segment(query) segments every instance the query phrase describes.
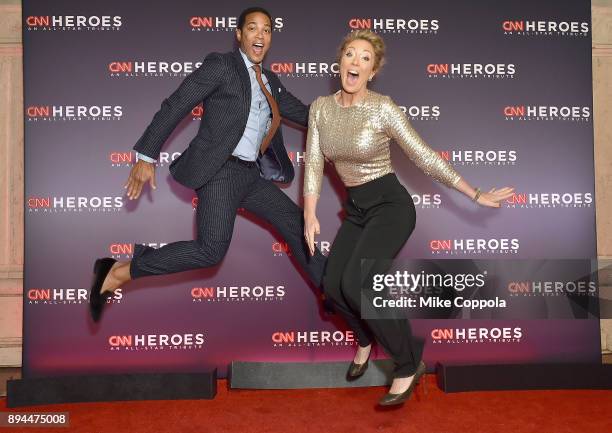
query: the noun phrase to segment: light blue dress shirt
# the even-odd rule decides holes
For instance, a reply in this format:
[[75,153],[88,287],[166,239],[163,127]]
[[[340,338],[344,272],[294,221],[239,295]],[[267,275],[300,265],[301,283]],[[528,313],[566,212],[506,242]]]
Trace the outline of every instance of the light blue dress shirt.
[[[243,52],[239,50],[247,68],[249,75],[251,86],[251,102],[249,114],[243,136],[242,136],[232,154],[238,158],[249,161],[256,161],[260,146],[271,124],[271,110],[266,98],[257,81],[256,77],[256,73],[253,67],[254,63],[251,62]],[[137,160],[142,160],[154,164],[157,160],[136,152]],[[272,91],[265,75],[262,72],[262,80],[268,91]]]

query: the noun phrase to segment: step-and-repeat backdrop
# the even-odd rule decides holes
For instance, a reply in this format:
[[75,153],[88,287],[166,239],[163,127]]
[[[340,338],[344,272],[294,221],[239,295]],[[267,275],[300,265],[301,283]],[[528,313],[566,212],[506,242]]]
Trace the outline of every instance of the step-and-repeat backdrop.
[[[194,136],[206,107],[195,107],[170,136],[157,165],[157,191],[147,190],[138,201],[127,201],[123,187],[136,157],[131,149],[162,102],[209,52],[234,50],[236,18],[249,2],[186,0],[144,3],[109,0],[99,2],[24,0],[24,40],[26,163],[26,265],[24,295],[24,366],[26,377],[94,372],[200,371],[217,366],[223,376],[230,361],[318,361],[351,359],[355,349],[354,337],[338,317],[324,314],[315,289],[306,282],[282,239],[263,222],[243,211],[238,215],[232,244],[226,258],[216,268],[139,280],[117,291],[99,325],[88,318],[88,292],[94,259],[104,256],[130,260],[135,242],[154,246],[194,237],[195,193],[172,180],[167,168]],[[530,260],[590,258],[596,256],[593,155],[590,2],[583,0],[560,4],[552,0],[463,1],[365,1],[335,2],[312,0],[306,3],[261,1],[273,15],[273,43],[264,65],[278,74],[286,88],[306,103],[340,88],[335,53],[343,36],[354,29],[372,29],[384,38],[388,48],[387,64],[372,84],[373,90],[391,96],[403,109],[417,131],[472,184],[484,188],[514,186],[517,193],[498,210],[480,207],[422,174],[395,145],[392,154],[398,177],[411,193],[417,208],[417,227],[399,257],[407,259],[443,259],[518,260],[529,268]],[[434,362],[534,362],[597,361],[600,351],[598,319],[546,318],[533,314],[506,318],[492,315],[465,319],[414,319],[415,333],[426,340],[425,360],[432,366]],[[511,280],[503,290],[527,306],[554,296],[593,296],[592,290],[578,291],[569,277],[548,275],[545,281]],[[341,221],[342,186],[331,168],[325,177],[318,214],[322,226],[318,245],[326,255]],[[301,202],[306,131],[283,125],[287,149],[296,169],[296,180],[282,190],[297,202]]]

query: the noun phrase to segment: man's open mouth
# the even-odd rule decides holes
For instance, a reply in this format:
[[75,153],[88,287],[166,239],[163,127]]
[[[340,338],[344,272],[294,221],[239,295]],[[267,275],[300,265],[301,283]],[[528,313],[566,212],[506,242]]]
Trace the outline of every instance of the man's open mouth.
[[264,44],[262,43],[257,42],[252,45],[253,49],[253,51],[257,54],[262,54],[263,52]]

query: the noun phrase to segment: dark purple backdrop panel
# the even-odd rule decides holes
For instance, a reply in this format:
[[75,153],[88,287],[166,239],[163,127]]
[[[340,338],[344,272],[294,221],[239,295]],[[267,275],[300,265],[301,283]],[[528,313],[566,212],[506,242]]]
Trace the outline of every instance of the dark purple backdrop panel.
[[[175,183],[168,174],[168,163],[184,149],[197,130],[198,109],[181,123],[165,146],[157,172],[158,189],[129,204],[122,188],[134,158],[131,148],[163,101],[207,53],[234,49],[234,19],[248,3],[234,0],[221,2],[186,0],[140,4],[115,0],[98,2],[24,0],[26,171],[26,255],[23,364],[26,376],[56,375],[95,372],[198,371],[217,366],[222,374],[231,360],[317,361],[349,359],[354,350],[353,336],[338,318],[324,317],[314,292],[288,257],[282,241],[262,222],[242,213],[237,217],[232,247],[219,268],[138,281],[116,295],[101,324],[93,327],[87,316],[87,290],[96,256],[130,257],[133,242],[157,245],[193,237],[194,192]],[[514,185],[518,194],[500,210],[483,209],[421,174],[397,148],[392,151],[397,174],[417,202],[418,226],[400,256],[408,258],[587,258],[596,256],[593,157],[590,3],[521,0],[492,3],[484,1],[368,1],[334,2],[315,0],[303,4],[263,1],[276,18],[273,45],[266,61],[291,91],[306,103],[339,88],[333,65],[339,40],[352,28],[371,27],[382,34],[388,46],[388,63],[371,86],[374,90],[389,95],[406,110],[417,131],[473,184],[485,188]],[[599,321],[416,320],[415,331],[427,340],[425,361],[494,362],[595,361],[599,354]],[[337,230],[343,190],[332,169],[327,172],[319,207],[321,249],[327,251]],[[294,200],[301,201],[305,131],[284,126],[286,146],[296,166],[296,181],[282,189]],[[475,341],[447,338],[466,328],[509,328],[514,341]],[[493,76],[467,70],[473,63],[495,69]],[[470,239],[486,239],[486,249],[470,249]],[[171,72],[160,72],[166,62]],[[85,107],[83,117],[75,106]]]

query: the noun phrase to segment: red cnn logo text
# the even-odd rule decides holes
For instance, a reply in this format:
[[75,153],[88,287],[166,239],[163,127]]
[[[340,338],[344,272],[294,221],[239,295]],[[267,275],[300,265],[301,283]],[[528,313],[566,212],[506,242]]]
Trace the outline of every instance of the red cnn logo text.
[[435,251],[444,250],[451,250],[452,248],[452,240],[433,240],[431,241],[430,242],[430,246],[431,250]]
[[431,335],[432,339],[437,340],[448,339],[452,339],[454,334],[452,329],[436,329],[432,330]]
[[133,244],[112,244],[109,246],[109,250],[112,255],[120,255],[133,254]]
[[51,294],[50,289],[32,289],[28,291],[28,299],[33,300],[50,300],[51,298]]
[[48,16],[30,16],[26,18],[26,22],[28,26],[34,27],[43,26],[49,26],[50,24],[50,17]]
[[284,253],[288,255],[292,254],[289,246],[288,243],[284,242],[274,242],[272,245],[272,249],[274,253],[279,254]]
[[506,200],[507,203],[512,204],[526,204],[528,199],[528,198],[527,194],[523,193],[513,193],[513,195],[507,199]]
[[511,293],[530,293],[531,291],[531,286],[529,282],[510,282],[508,286],[508,291]]
[[372,27],[372,19],[368,18],[353,18],[349,20],[349,27],[352,29],[371,29]]
[[49,106],[29,106],[26,111],[28,116],[29,117],[33,118],[40,117],[49,117],[51,111]]
[[211,298],[215,297],[215,291],[214,287],[196,287],[191,290],[191,293],[192,297],[197,299],[204,298]]
[[31,208],[51,208],[50,199],[49,197],[32,197],[28,199],[28,207]]
[[511,32],[516,31],[524,31],[525,27],[525,25],[524,21],[503,21],[502,26],[503,30]]
[[450,156],[450,151],[438,151],[438,153],[444,160],[449,161],[450,161],[451,157]]
[[272,341],[275,343],[294,343],[295,341],[295,332],[291,331],[292,332],[277,332],[273,333],[272,337]]
[[123,163],[132,163],[135,158],[135,155],[131,152],[112,152],[109,154],[109,158],[111,162],[116,164]]
[[132,346],[132,336],[121,336],[116,335],[109,337],[108,341],[110,346],[115,347],[124,346]]
[[525,106],[506,106],[504,109],[504,114],[511,117],[518,116],[524,116],[525,114]]
[[111,73],[129,73],[133,72],[133,62],[111,62],[108,68]]
[[428,64],[426,68],[428,73],[433,74],[448,74],[449,69],[449,65],[447,64]]
[[190,22],[191,27],[197,28],[199,27],[210,28],[214,27],[214,22],[213,17],[191,17]]
[[272,63],[270,67],[271,70],[275,73],[293,73],[294,71],[294,64],[292,63],[282,62],[278,62],[276,63]]

